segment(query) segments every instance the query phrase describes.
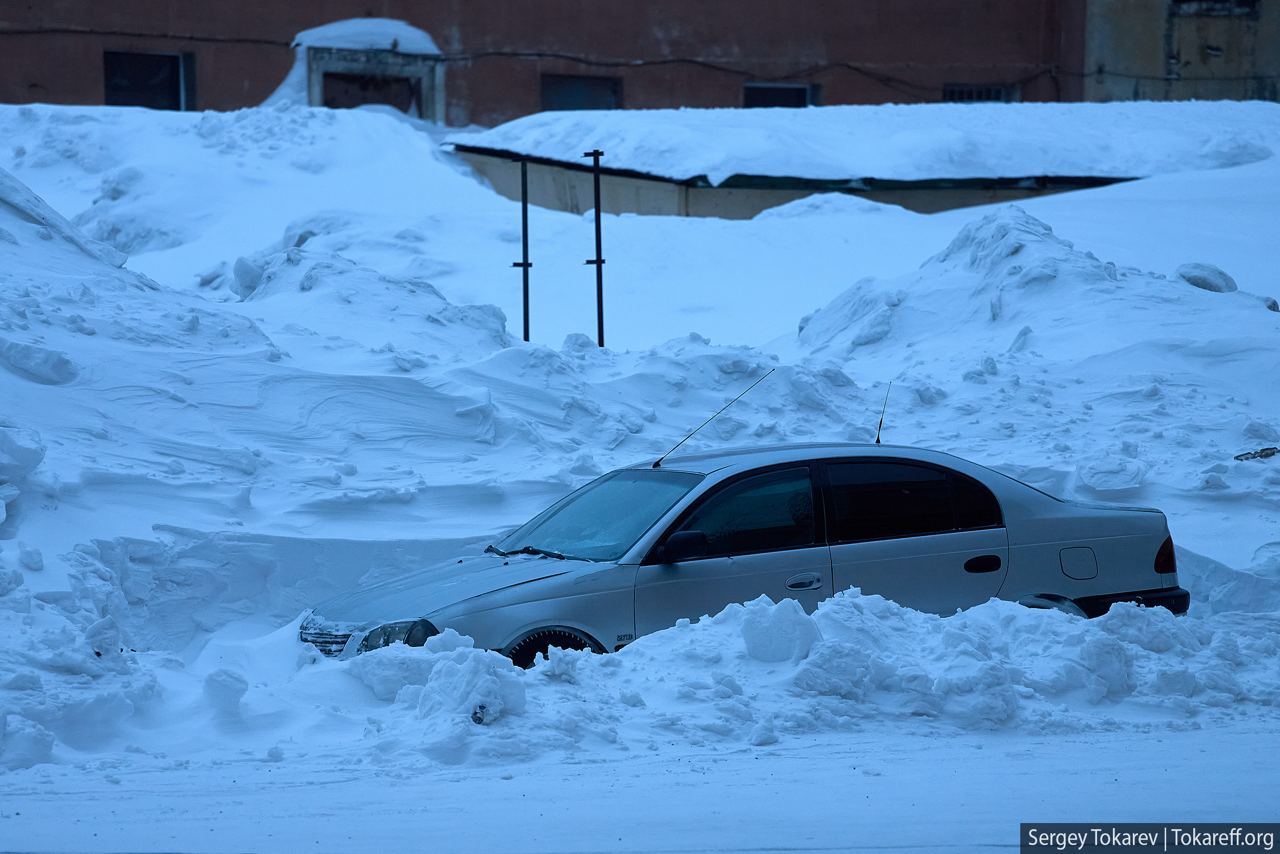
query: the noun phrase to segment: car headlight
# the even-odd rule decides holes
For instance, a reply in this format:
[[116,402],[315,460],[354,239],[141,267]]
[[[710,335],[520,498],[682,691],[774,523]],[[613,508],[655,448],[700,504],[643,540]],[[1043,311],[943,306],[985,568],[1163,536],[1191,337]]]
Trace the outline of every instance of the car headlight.
[[414,647],[421,647],[427,639],[439,633],[438,629],[426,620],[396,622],[382,625],[368,632],[357,649],[361,653],[399,643]]

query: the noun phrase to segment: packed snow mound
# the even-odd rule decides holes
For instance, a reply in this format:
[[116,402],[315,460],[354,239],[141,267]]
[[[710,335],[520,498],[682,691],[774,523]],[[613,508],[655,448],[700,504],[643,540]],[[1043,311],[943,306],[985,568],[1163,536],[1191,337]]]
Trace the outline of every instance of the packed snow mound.
[[419,278],[385,275],[336,255],[294,248],[236,259],[229,272],[220,267],[204,278],[206,286],[231,290],[245,300],[245,311],[281,330],[277,337],[294,353],[320,350],[331,363],[340,360],[348,371],[367,359],[369,371],[381,373],[391,368],[403,373],[414,373],[452,361],[478,359],[513,343],[503,313],[494,306],[457,306],[447,301],[433,285]]
[[101,107],[0,106],[0,136],[6,140],[0,164],[74,222],[81,232],[131,256],[130,266],[172,287],[195,286],[197,275],[278,241],[292,223],[337,210],[350,219],[384,218],[399,222],[396,231],[431,209],[493,210],[499,199],[469,177],[419,127],[387,115],[364,111],[318,109],[282,104],[277,107],[201,113]]
[[[1008,351],[1019,351],[1033,343],[1038,352],[1073,356],[1113,347],[1117,339],[1096,333],[1111,326],[1131,327],[1130,315],[1135,308],[1147,326],[1165,333],[1211,338],[1221,330],[1200,323],[1202,311],[1244,325],[1234,328],[1237,334],[1269,335],[1280,319],[1267,314],[1264,298],[1188,281],[1186,270],[1203,270],[1207,264],[1184,265],[1177,277],[1171,278],[1103,261],[1054,234],[1052,228],[1016,206],[1009,206],[967,224],[945,249],[926,261],[916,274],[891,281],[864,280],[846,290],[829,305],[800,321],[799,341],[815,353],[848,356],[861,347],[882,343],[894,332],[894,345],[928,332],[930,339],[972,331],[975,324],[985,332],[967,349],[989,350],[992,337],[1008,331]],[[1047,314],[1050,323],[1024,334],[1025,323]]]
[[491,650],[476,649],[471,639],[448,630],[428,640],[421,650],[398,644],[377,651],[379,655],[363,655],[351,660],[348,670],[380,699],[394,701],[418,718],[429,720],[469,719],[473,724],[492,724],[504,715],[519,714],[526,710],[526,689],[522,673],[510,660]]
[[577,163],[582,151],[596,148],[605,151],[604,166],[682,180],[704,177],[716,186],[735,175],[788,177],[838,182],[866,178],[900,180],[1048,176],[1140,177],[1192,170],[1226,168],[1270,158],[1280,147],[1280,105],[1267,102],[1193,102],[1020,103],[841,106],[762,110],[704,109],[549,112],[527,116],[478,134],[456,134],[448,140],[456,144]]
[[264,101],[264,106],[287,104],[304,106],[308,104],[307,80],[307,49],[312,47],[321,48],[340,48],[356,50],[388,50],[402,53],[439,56],[441,51],[428,33],[401,20],[370,17],[338,20],[300,32],[291,43],[295,53],[295,60],[281,85]]
[[[1039,734],[1126,730],[1152,732],[1219,726],[1246,714],[1253,721],[1276,721],[1280,690],[1274,663],[1280,644],[1276,614],[1228,613],[1198,620],[1123,604],[1095,621],[994,600],[947,618],[922,614],[856,591],[842,592],[807,615],[794,601],[759,599],[637,640],[616,655],[554,650],[527,672],[447,629],[418,649],[398,644],[342,661],[327,659],[297,640],[297,620],[270,634],[245,640],[219,638],[185,668],[153,669],[167,659],[146,652],[62,657],[60,665],[83,675],[71,696],[52,697],[36,656],[11,663],[9,734],[0,754],[12,768],[70,758],[79,750],[145,741],[129,760],[137,768],[163,765],[166,744],[180,745],[188,762],[219,756],[231,736],[247,751],[277,750],[289,762],[296,732],[307,732],[304,751],[387,769],[522,762],[548,754],[602,756],[685,747],[748,748],[886,725],[898,733],[938,734],[998,730]],[[118,639],[108,624],[89,627],[99,651]],[[184,722],[155,714],[159,705],[184,709]],[[87,732],[90,714],[106,716],[104,725]],[[192,731],[189,720],[209,720],[209,732]],[[152,723],[132,722],[136,713],[150,714]]]
[[[327,727],[335,747],[349,733],[364,732],[341,748],[388,765],[427,758],[439,764],[508,763],[551,753],[619,753],[681,744],[705,747],[764,746],[822,732],[842,732],[888,723],[900,730],[942,732],[1002,729],[1042,734],[1124,729],[1150,730],[1197,728],[1245,714],[1272,720],[1280,703],[1274,658],[1280,647],[1276,615],[1222,615],[1209,620],[1180,619],[1164,610],[1122,605],[1092,622],[1054,611],[1036,611],[996,600],[946,618],[910,611],[880,597],[848,591],[826,601],[811,616],[789,599],[776,604],[764,598],[643,638],[612,655],[554,650],[527,672],[448,630],[418,649],[396,645],[338,662],[283,649],[288,640],[283,630],[274,642],[279,660],[296,662],[260,684],[255,699],[258,710],[296,707],[294,697],[350,675],[368,691],[331,710]],[[236,659],[231,644],[209,666]]]

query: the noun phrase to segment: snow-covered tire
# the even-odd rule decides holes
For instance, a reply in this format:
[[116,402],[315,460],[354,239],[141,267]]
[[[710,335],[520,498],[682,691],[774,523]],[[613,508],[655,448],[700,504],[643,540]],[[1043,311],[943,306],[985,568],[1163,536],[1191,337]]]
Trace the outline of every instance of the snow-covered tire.
[[603,648],[591,638],[575,630],[563,627],[548,627],[531,632],[516,642],[506,651],[506,655],[518,666],[526,669],[533,666],[538,654],[545,654],[552,647],[564,649],[587,650],[594,652],[603,652]]
[[1022,598],[1018,603],[1034,609],[1045,609],[1058,610],[1078,617],[1087,618],[1087,614],[1072,600],[1066,597],[1054,594],[1043,594]]

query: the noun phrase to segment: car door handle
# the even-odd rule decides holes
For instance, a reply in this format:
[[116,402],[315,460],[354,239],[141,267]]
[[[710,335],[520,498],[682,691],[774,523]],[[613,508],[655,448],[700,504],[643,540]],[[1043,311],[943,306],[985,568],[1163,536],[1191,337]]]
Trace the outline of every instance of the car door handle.
[[967,572],[974,573],[980,573],[993,572],[999,570],[1002,565],[1002,561],[998,555],[979,555],[971,558],[965,562],[964,568]]
[[788,590],[809,590],[819,587],[823,582],[823,578],[819,573],[813,572],[808,572],[794,575],[786,581],[785,585]]

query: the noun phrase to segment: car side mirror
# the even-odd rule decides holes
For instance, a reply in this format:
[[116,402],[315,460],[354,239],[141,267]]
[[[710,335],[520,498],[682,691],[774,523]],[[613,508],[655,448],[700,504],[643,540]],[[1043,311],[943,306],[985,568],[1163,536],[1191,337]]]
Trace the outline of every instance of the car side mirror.
[[704,556],[710,551],[709,540],[704,532],[693,530],[677,531],[669,536],[657,554],[658,562],[665,564],[680,562]]

